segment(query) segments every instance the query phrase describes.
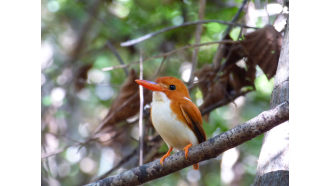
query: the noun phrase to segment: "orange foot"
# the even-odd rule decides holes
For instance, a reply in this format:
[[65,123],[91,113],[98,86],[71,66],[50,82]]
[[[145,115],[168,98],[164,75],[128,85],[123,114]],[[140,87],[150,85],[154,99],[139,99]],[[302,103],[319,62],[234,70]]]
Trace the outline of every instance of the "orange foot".
[[189,148],[193,145],[191,143],[189,144],[188,145],[184,147],[185,155],[186,160],[188,156]]
[[197,163],[198,164],[194,164],[193,167],[196,171],[197,170],[199,169],[199,164]]
[[160,160],[160,164],[163,165],[164,160],[169,156],[170,156],[170,154],[173,149],[173,147],[170,147],[167,153],[163,156],[162,157]]
[[[184,147],[185,155],[186,160],[188,156],[189,148],[193,145],[191,143],[189,144],[188,145]],[[197,170],[199,169],[199,164],[197,163],[198,164],[194,164],[193,167],[196,171]]]

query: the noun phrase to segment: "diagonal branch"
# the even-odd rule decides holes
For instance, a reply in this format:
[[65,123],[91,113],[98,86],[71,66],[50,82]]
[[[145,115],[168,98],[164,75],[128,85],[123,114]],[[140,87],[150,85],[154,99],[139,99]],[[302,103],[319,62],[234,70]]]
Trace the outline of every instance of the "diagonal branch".
[[167,58],[167,56],[164,56],[157,70],[152,77],[151,80],[154,80],[160,73]]
[[122,159],[119,163],[109,170],[97,178],[96,177],[95,181],[97,180],[106,178],[106,176],[111,174],[112,172],[116,170],[121,166],[130,160],[130,158],[134,157],[133,156],[137,154],[138,150],[138,148],[135,148],[134,150]]
[[[157,55],[150,57],[144,59],[143,62],[158,58],[165,57],[169,56],[173,54],[189,48],[193,48],[200,47],[208,45],[219,44],[219,45],[224,44],[231,44],[235,43],[235,41],[229,40],[223,40],[221,41],[217,41],[201,43],[198,44],[186,45],[183,47],[172,50],[168,52]],[[101,70],[106,71],[110,71],[115,69],[124,68],[129,67],[127,66],[135,65],[139,64],[139,61],[136,61],[129,64],[120,65],[114,66],[106,67]]]
[[88,12],[90,16],[89,17],[80,30],[74,47],[71,54],[70,60],[69,62],[73,64],[74,62],[75,64],[77,60],[83,52],[84,48],[85,48],[88,35],[91,30],[95,19],[93,18],[98,17],[100,6],[101,8],[102,2],[101,0],[97,0],[93,2],[89,8]]
[[244,28],[248,28],[259,29],[256,27],[249,26],[242,24],[234,23],[226,21],[218,20],[198,20],[200,21],[186,22],[180,25],[167,27],[157,31],[150,33],[147,34],[135,39],[129,40],[125,42],[121,42],[123,43],[119,44],[123,47],[131,46],[149,39],[164,32],[165,32],[178,28],[186,26],[202,24],[214,22],[216,23],[230,25],[235,26],[239,26]]
[[273,109],[261,113],[254,118],[228,131],[214,137],[196,146],[192,147],[189,151],[189,157],[186,161],[183,150],[172,155],[166,159],[163,167],[158,160],[156,160],[147,164],[125,171],[117,175],[100,180],[89,184],[88,186],[126,185],[138,185],[169,174],[199,162],[217,157],[220,154],[229,149],[239,145],[267,131],[289,119],[289,102],[285,102],[280,104]]
[[[109,39],[106,43],[106,46],[113,52],[115,56],[118,60],[121,65],[125,65],[124,61],[123,60],[116,49],[112,44]],[[127,77],[129,73],[128,72],[127,68],[124,68],[124,71],[126,75]]]
[[223,99],[207,107],[202,110],[201,109],[201,114],[204,115],[209,113],[215,109],[222,106],[227,104],[239,97],[242,96],[243,96],[248,93],[252,91],[253,90],[247,90],[245,91],[231,95],[227,98],[229,99]]
[[249,0],[244,0],[241,5],[239,9],[236,13],[232,19],[231,23],[233,23],[229,25],[225,31],[223,35],[225,37],[228,33],[229,35],[229,33],[234,25],[234,24],[238,19],[240,15],[244,8],[244,7]]
[[[224,32],[222,40],[223,39],[228,35],[235,24],[235,23],[238,19],[246,4],[249,0],[244,0],[241,5],[239,9],[236,13],[232,19],[231,23]],[[213,60],[213,64],[216,64],[216,66],[220,64],[221,60],[223,57],[222,53],[224,52],[224,47],[221,45],[219,45],[216,52],[214,57]],[[243,28],[242,26],[241,28]]]

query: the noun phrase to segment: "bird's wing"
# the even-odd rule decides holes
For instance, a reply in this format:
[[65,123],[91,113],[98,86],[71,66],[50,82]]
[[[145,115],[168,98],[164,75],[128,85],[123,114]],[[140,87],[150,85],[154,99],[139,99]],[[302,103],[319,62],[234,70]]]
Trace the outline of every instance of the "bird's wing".
[[205,132],[202,127],[202,119],[201,114],[198,108],[194,103],[189,100],[185,100],[185,99],[180,101],[180,107],[182,114],[187,122],[187,123],[191,130],[193,130],[193,131],[197,138],[199,143],[200,143],[206,140],[206,136]]

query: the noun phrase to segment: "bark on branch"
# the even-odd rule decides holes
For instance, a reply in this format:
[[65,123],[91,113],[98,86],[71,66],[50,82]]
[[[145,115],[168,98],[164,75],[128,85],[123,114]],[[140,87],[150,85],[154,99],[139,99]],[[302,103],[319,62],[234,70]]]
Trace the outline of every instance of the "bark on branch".
[[187,160],[185,159],[183,150],[170,156],[166,159],[163,166],[159,163],[159,159],[146,164],[123,172],[117,175],[110,177],[88,184],[88,186],[128,185],[137,185],[169,174],[199,162],[217,157],[220,154],[229,149],[239,145],[267,131],[289,119],[289,102],[285,102],[280,104],[273,109],[261,113],[254,118],[228,131],[214,137],[196,146],[192,147],[189,151],[189,155]]

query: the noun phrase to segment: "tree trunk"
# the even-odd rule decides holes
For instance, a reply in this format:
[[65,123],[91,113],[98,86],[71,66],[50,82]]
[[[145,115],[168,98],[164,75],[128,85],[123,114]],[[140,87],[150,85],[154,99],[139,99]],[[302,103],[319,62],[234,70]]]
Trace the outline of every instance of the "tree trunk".
[[[265,135],[263,143],[259,157],[257,171],[257,175],[254,182],[254,185],[265,185],[269,186],[274,185],[278,185],[282,186],[289,185],[289,156],[288,152],[289,148],[289,121],[287,121],[268,132]],[[285,101],[289,101],[289,22],[287,25],[285,32],[285,36],[283,42],[276,75],[274,89],[272,93],[271,104],[272,108],[281,103]]]

